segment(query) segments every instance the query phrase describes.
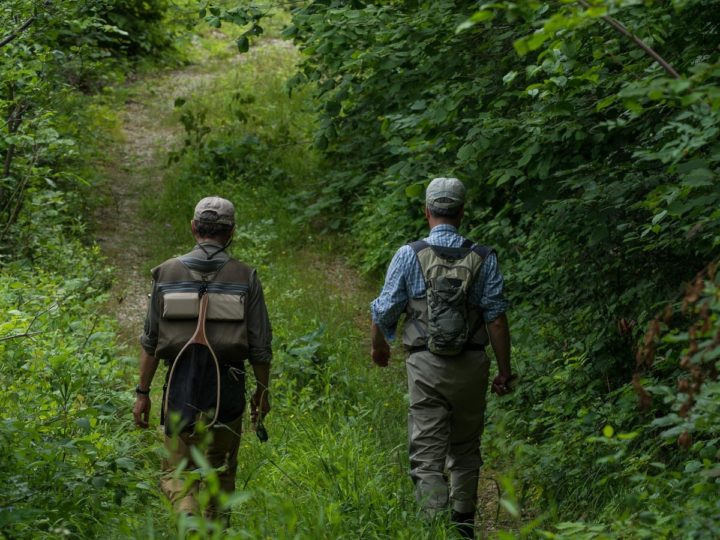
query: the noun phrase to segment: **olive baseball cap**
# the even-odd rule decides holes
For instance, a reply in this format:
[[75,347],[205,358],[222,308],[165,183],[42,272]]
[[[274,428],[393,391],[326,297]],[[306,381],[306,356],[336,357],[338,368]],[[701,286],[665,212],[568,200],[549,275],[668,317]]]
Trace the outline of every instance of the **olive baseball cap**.
[[199,222],[210,223],[232,226],[235,224],[235,210],[233,204],[226,199],[215,196],[204,198],[197,203],[194,212],[194,220]]
[[463,183],[457,178],[441,178],[432,179],[426,190],[426,205],[430,208],[434,209],[449,210],[461,207],[465,202],[466,189]]

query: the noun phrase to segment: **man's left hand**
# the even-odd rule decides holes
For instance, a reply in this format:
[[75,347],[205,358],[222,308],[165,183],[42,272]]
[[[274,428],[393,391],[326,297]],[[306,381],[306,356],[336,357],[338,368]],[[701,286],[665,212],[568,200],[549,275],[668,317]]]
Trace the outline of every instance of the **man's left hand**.
[[149,396],[138,394],[133,409],[133,414],[136,425],[143,428],[149,428],[149,419],[151,407],[151,401]]
[[512,390],[511,382],[515,377],[514,374],[499,374],[493,379],[491,391],[499,396],[509,394]]
[[271,408],[269,401],[269,393],[267,389],[258,387],[253,395],[251,399],[251,419],[254,424],[261,423],[266,415],[268,414]]

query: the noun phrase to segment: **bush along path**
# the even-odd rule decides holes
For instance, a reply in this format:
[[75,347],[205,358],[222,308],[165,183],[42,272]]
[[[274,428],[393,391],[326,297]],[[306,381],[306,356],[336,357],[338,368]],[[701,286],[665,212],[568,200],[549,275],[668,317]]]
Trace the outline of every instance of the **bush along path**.
[[[150,267],[192,246],[188,223],[196,200],[213,193],[235,201],[239,227],[229,252],[259,269],[274,327],[273,409],[266,422],[271,440],[263,445],[251,434],[248,420],[240,452],[237,493],[225,502],[231,512],[231,528],[223,533],[212,524],[172,516],[157,489],[161,435],[158,425],[161,371],[156,377],[153,392],[154,411],[151,431],[139,433],[129,426],[130,399],[120,413],[137,446],[127,465],[143,472],[142,488],[147,491],[145,521],[133,534],[152,538],[182,533],[190,526],[199,527],[203,537],[257,538],[452,538],[444,524],[428,524],[417,518],[406,454],[406,410],[404,362],[400,353],[388,370],[375,369],[369,360],[368,305],[378,286],[359,277],[337,253],[342,250],[342,240],[294,223],[293,191],[299,186],[318,181],[322,165],[309,145],[315,124],[311,105],[303,92],[288,94],[283,85],[296,69],[296,50],[284,42],[267,40],[238,61],[173,72],[135,83],[122,115],[124,142],[107,165],[109,206],[98,216],[102,246],[118,273],[108,308],[118,315],[124,362],[122,380],[127,390],[135,384],[137,341],[144,315]],[[495,480],[483,483],[481,499],[483,530],[494,530],[499,501]],[[203,469],[207,487],[204,496],[212,495],[214,471]]]

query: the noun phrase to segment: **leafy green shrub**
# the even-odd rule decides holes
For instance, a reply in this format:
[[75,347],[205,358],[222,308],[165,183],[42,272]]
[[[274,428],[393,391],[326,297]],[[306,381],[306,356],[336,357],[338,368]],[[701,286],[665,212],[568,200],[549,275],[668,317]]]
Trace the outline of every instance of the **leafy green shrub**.
[[[652,421],[671,413],[671,403],[663,401],[679,372],[671,354],[653,365],[646,390],[655,408],[652,413],[637,409],[636,391],[642,395],[636,359],[646,329],[661,308],[716,255],[720,233],[718,217],[718,53],[720,20],[705,0],[659,4],[518,2],[479,6],[472,2],[447,0],[380,5],[363,2],[310,2],[294,10],[294,27],[288,29],[306,56],[294,84],[311,83],[316,90],[320,119],[316,145],[329,161],[326,183],[299,194],[297,205],[309,222],[321,214],[326,225],[350,232],[356,241],[354,251],[367,271],[383,268],[398,245],[422,235],[426,226],[421,214],[423,185],[434,176],[455,175],[466,181],[469,191],[463,230],[472,238],[497,248],[512,302],[517,368],[523,375],[516,395],[502,402],[508,413],[493,405],[486,445],[494,458],[510,457],[521,503],[547,525],[561,522],[549,535],[604,537],[629,526],[639,537],[672,536],[673,526],[702,538],[702,526],[713,532],[714,483],[701,481],[692,497],[686,489],[699,477],[683,474],[687,463]],[[682,75],[677,78],[601,18],[611,14],[658,52]],[[708,410],[701,424],[709,440],[718,436],[717,418]],[[680,484],[687,502],[668,495]],[[696,506],[698,520],[687,518]]]
[[[4,533],[17,537],[105,536],[108,530],[131,531],[142,522],[144,516],[131,517],[118,508],[139,508],[155,499],[154,475],[145,469],[147,462],[158,460],[157,456],[145,449],[140,436],[128,434],[129,391],[118,378],[118,370],[124,370],[124,358],[118,358],[114,324],[107,316],[101,316],[110,274],[100,263],[98,250],[84,247],[77,242],[64,240],[62,244],[44,245],[43,260],[52,261],[53,270],[23,262],[10,263],[0,275],[0,307],[7,316],[0,326],[0,353],[4,360],[0,369],[0,382],[4,389],[0,402],[5,413],[0,428],[0,446],[5,457],[0,466],[2,485],[0,497],[5,503],[0,513],[0,524]],[[45,241],[50,240],[49,232],[44,229]]]
[[30,201],[39,196],[57,201],[67,194],[70,199],[92,179],[92,173],[79,164],[87,139],[98,137],[99,133],[86,131],[92,124],[76,91],[95,91],[109,83],[119,81],[129,66],[129,58],[144,54],[156,54],[170,47],[172,33],[169,23],[163,23],[167,5],[166,1],[107,0],[92,3],[76,1],[52,2],[40,9],[36,1],[10,0],[0,8],[0,102],[0,250],[5,255],[15,242],[22,247],[20,222],[33,222],[34,215],[22,213],[33,206]]

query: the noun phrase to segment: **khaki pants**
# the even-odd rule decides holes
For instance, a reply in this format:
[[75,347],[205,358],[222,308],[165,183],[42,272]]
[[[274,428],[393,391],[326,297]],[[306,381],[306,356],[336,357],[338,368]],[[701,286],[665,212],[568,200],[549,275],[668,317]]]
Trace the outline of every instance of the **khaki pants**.
[[[489,360],[483,351],[467,351],[455,357],[441,357],[426,351],[412,353],[406,361],[410,403],[408,422],[409,426],[409,453],[412,478],[416,488],[416,498],[427,515],[434,516],[446,510],[450,501],[455,512],[475,512],[479,471],[482,462],[480,452],[480,439],[484,426],[484,416],[489,373]],[[450,492],[445,477],[445,468],[449,471]]]
[[[198,467],[191,458],[190,447],[198,444],[199,440],[191,434],[185,433],[176,438],[165,437],[165,445],[168,455],[163,461],[164,476],[161,482],[161,487],[168,498],[172,501],[176,512],[182,512],[197,515],[199,511],[197,496],[199,488],[198,481],[186,487],[186,480],[182,475],[178,476],[173,472],[184,458],[188,460],[186,470],[192,470]],[[217,426],[212,428],[212,440],[204,454],[210,465],[215,468],[225,467],[217,473],[221,492],[232,493],[235,489],[235,479],[237,468],[237,457],[242,426],[242,415],[231,422]],[[205,510],[205,517],[212,519],[216,517],[217,501],[212,501],[210,506]]]

